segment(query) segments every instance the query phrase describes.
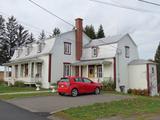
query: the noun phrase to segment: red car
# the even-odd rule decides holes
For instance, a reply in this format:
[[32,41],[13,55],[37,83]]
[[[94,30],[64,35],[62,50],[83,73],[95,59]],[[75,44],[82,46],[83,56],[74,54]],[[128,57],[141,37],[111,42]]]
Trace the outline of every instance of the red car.
[[68,76],[70,77],[65,77],[61,78],[61,79],[58,83],[58,93],[61,95],[66,95],[77,96],[78,94],[91,93],[100,94],[100,91],[102,87],[102,84],[98,83],[92,81],[87,78],[72,76]]

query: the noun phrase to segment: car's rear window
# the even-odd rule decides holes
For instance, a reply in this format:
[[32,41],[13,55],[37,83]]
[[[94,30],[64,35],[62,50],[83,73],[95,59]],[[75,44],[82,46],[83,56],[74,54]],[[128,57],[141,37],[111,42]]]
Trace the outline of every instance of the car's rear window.
[[61,78],[60,82],[69,82],[69,79],[67,78]]

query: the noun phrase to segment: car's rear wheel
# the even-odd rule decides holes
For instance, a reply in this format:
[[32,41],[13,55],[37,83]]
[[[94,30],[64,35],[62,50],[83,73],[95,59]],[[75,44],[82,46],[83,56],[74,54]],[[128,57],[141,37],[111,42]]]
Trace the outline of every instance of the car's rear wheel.
[[98,87],[96,88],[94,93],[97,95],[100,94],[100,89]]
[[71,96],[76,97],[78,94],[78,90],[76,89],[72,89],[71,94]]

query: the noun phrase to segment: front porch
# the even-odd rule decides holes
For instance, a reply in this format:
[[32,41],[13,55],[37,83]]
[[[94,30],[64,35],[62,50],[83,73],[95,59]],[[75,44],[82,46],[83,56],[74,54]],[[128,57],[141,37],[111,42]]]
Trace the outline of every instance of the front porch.
[[73,74],[77,76],[87,77],[88,78],[96,82],[108,81],[112,80],[110,81],[114,81],[115,77],[114,79],[114,61],[100,60],[93,60],[91,61],[83,61],[75,63],[72,64],[74,71],[73,69]]
[[35,84],[37,82],[41,82],[43,77],[42,73],[43,61],[44,60],[38,59],[30,59],[28,60],[27,60],[12,62],[4,64],[5,65],[4,80],[8,82],[9,83],[14,84],[16,80],[17,81],[22,81],[26,84]]

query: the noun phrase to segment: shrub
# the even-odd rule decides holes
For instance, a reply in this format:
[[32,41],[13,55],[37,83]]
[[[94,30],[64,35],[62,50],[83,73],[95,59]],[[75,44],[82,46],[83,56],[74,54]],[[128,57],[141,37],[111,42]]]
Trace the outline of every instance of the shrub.
[[128,94],[139,95],[144,96],[148,96],[149,94],[148,95],[148,90],[146,89],[141,90],[143,89],[128,89]]
[[0,85],[3,86],[7,86],[7,83],[4,81],[0,81]]
[[13,86],[16,87],[25,87],[25,86],[24,82],[20,81],[16,81]]
[[102,89],[103,90],[107,91],[111,91],[115,90],[115,86],[114,81],[108,80],[110,81],[102,81],[103,86]]
[[55,87],[54,88],[56,91],[58,87],[57,83],[53,83],[50,85]]

